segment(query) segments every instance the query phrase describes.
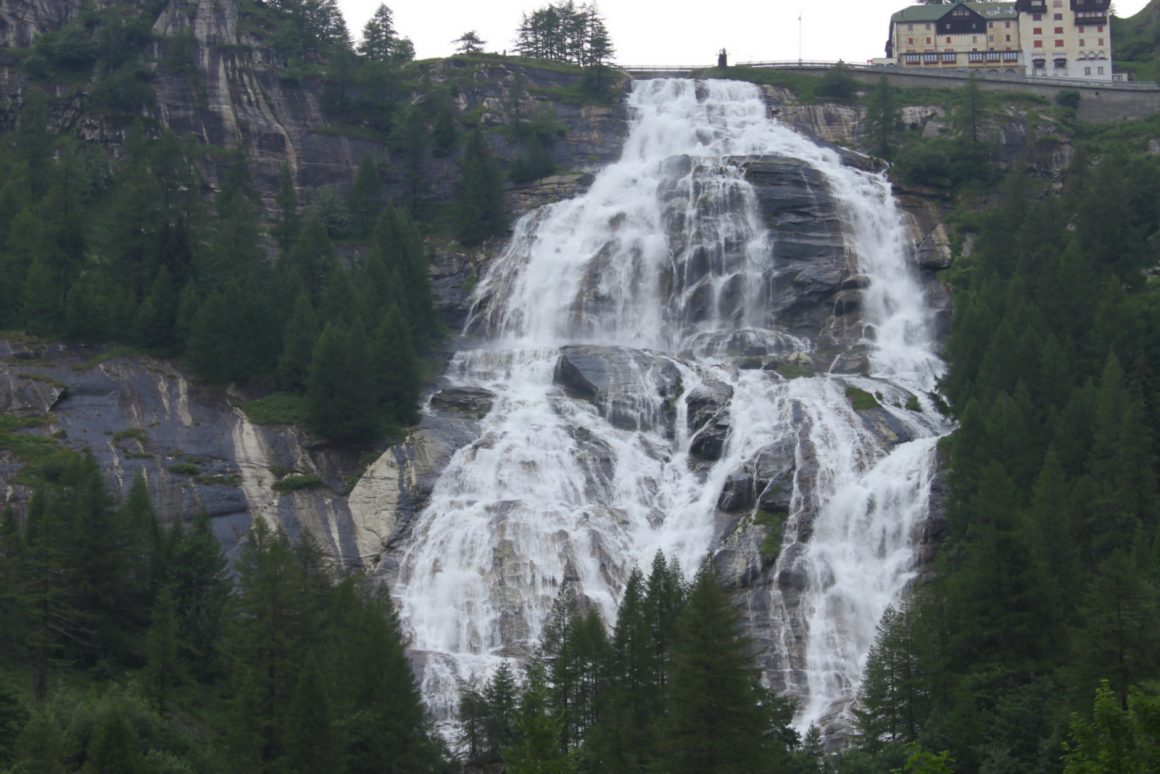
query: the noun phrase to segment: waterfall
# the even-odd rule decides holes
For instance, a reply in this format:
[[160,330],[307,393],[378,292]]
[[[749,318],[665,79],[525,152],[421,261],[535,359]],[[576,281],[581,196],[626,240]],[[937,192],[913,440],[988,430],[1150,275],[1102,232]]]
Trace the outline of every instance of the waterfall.
[[[525,215],[475,291],[467,333],[475,345],[455,356],[444,379],[455,386],[487,391],[494,397],[474,442],[456,451],[401,543],[389,578],[412,649],[422,657],[422,687],[437,716],[451,716],[461,680],[483,677],[505,659],[519,659],[534,647],[561,583],[567,582],[611,624],[627,574],[662,550],[691,572],[709,554],[724,562],[722,547],[768,534],[758,509],[784,512],[777,560],[749,551],[739,560],[775,582],[749,588],[768,630],[765,674],[773,687],[799,698],[798,724],[841,725],[857,687],[876,624],[913,575],[915,537],[929,491],[935,441],[947,429],[928,397],[940,372],[921,289],[912,273],[902,221],[883,177],[843,167],[836,152],[818,146],[772,120],[756,86],[728,81],[651,80],[636,83],[630,98],[631,127],[621,159],[598,174],[587,193]],[[809,188],[825,189],[834,204],[841,258],[859,278],[861,314],[823,331],[780,319],[789,284],[777,257],[788,236],[766,226],[746,168],[760,159],[792,159]],[[860,374],[808,370],[838,350],[864,352],[868,365]],[[847,393],[853,387],[876,396],[880,409],[857,411]]]

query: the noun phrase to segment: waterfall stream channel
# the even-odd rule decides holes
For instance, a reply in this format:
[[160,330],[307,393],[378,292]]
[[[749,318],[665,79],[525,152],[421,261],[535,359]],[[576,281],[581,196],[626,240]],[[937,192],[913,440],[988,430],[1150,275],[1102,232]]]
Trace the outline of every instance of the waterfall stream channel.
[[[707,557],[716,562],[745,622],[770,687],[798,699],[796,725],[843,733],[879,619],[915,576],[917,536],[927,514],[937,439],[951,429],[932,398],[942,368],[908,233],[885,176],[844,166],[837,151],[819,146],[777,122],[756,86],[738,82],[659,79],[636,82],[629,98],[630,127],[621,159],[599,172],[585,194],[527,213],[475,289],[463,350],[452,357],[444,383],[489,396],[476,439],[455,451],[425,506],[396,545],[388,579],[420,670],[422,690],[437,718],[452,718],[463,680],[483,681],[504,659],[518,661],[533,650],[560,586],[566,582],[611,625],[623,585],[634,566],[646,570],[659,549],[690,573]],[[816,290],[828,272],[838,293]]]

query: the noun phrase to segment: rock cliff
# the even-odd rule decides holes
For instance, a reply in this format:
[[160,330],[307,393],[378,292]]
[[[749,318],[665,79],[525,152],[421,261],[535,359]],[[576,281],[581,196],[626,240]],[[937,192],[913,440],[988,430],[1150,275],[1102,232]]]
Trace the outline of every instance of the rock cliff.
[[[430,391],[421,426],[364,468],[352,451],[321,445],[298,428],[255,426],[241,410],[242,396],[197,385],[171,362],[74,347],[12,340],[0,342],[0,413],[44,420],[43,426],[28,431],[77,450],[90,448],[120,490],[139,473],[147,479],[163,516],[188,519],[202,509],[211,515],[224,544],[232,548],[254,517],[283,525],[291,532],[308,529],[346,565],[392,562],[389,547],[409,526],[451,455],[474,439],[489,396],[459,393],[439,383]],[[283,164],[303,194],[323,186],[348,187],[364,155],[394,153],[386,143],[346,128],[324,112],[322,79],[289,76],[249,17],[253,10],[235,0],[169,0],[151,21],[151,85],[157,97],[151,126],[194,138],[206,148],[203,173],[213,186],[220,177],[218,148],[244,147],[263,195],[271,208]],[[737,161],[758,194],[762,219],[777,232],[777,275],[768,278],[783,328],[819,344],[814,358],[752,360],[740,344],[733,353],[739,368],[865,371],[865,357],[857,349],[861,279],[849,263],[834,205],[816,171],[787,159],[762,157]],[[414,65],[421,78],[453,89],[456,113],[493,129],[511,123],[515,91],[526,93],[530,112],[547,109],[563,129],[548,148],[560,174],[508,188],[509,209],[516,215],[581,192],[592,182],[592,172],[619,156],[627,119],[623,99],[607,105],[580,105],[555,97],[575,85],[576,75],[514,64],[453,59]],[[469,290],[497,245],[471,250],[434,238],[432,277],[452,329],[459,329],[466,314]],[[29,48],[38,36],[59,30],[82,11],[80,0],[11,0],[0,4],[0,52]],[[766,101],[781,120],[824,143],[851,144],[859,137],[861,116],[855,107],[798,104],[786,90],[766,89]],[[125,130],[85,108],[91,81],[52,84],[55,124],[119,153]],[[574,352],[559,366],[558,377],[565,389],[584,391],[620,422],[638,421],[615,397],[615,371],[592,372],[616,361],[610,353]],[[950,249],[937,204],[919,192],[907,198],[920,267],[930,275],[949,265]],[[736,512],[761,495],[776,506],[768,484],[794,474],[776,448],[752,471],[740,471],[722,495],[722,512]],[[702,435],[698,453],[710,456],[730,429],[713,420],[729,396],[702,395],[687,410]],[[10,125],[28,87],[17,57],[0,56],[0,123]],[[428,159],[425,174],[438,201],[453,195],[459,158]],[[28,496],[14,455],[0,451],[0,501],[19,502]],[[520,144],[504,132],[491,132],[488,140],[502,162],[520,154]],[[949,298],[933,279],[927,289],[949,316]],[[926,111],[914,120],[938,121],[938,112]],[[388,186],[402,187],[402,178],[387,180]]]

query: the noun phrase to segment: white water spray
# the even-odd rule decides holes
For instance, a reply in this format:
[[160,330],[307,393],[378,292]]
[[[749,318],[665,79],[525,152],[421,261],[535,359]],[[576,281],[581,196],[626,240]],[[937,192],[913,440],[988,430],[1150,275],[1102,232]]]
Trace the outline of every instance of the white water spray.
[[[601,172],[585,195],[540,209],[520,220],[510,243],[477,288],[470,328],[484,343],[455,357],[446,377],[454,385],[486,389],[495,396],[475,442],[457,451],[404,541],[392,585],[413,649],[426,655],[422,687],[437,716],[451,715],[461,680],[484,675],[506,658],[525,656],[536,643],[559,586],[567,580],[611,622],[627,575],[661,549],[691,571],[713,547],[720,528],[718,499],[729,480],[773,445],[790,443],[795,471],[780,556],[768,573],[801,579],[791,596],[776,582],[767,604],[779,627],[770,682],[801,699],[798,724],[838,722],[855,694],[876,623],[912,576],[916,527],[925,513],[935,437],[946,429],[927,399],[942,366],[934,354],[922,292],[909,270],[905,233],[884,179],[843,167],[837,157],[771,120],[755,86],[735,82],[658,80],[637,83],[631,97],[632,125],[621,160]],[[862,320],[871,363],[870,376],[783,378],[772,370],[740,370],[731,356],[741,354],[783,358],[811,351],[815,343],[782,329],[770,308],[776,288],[776,235],[762,226],[754,190],[744,177],[745,157],[797,158],[822,175],[841,211],[848,254],[868,278]],[[869,430],[845,392],[851,386],[877,394],[890,418],[915,439],[890,446]],[[718,395],[714,418],[729,429],[721,449],[708,457],[695,451],[704,420],[691,417],[697,395]],[[599,383],[590,396],[566,391],[568,367]],[[923,411],[900,409],[915,397]],[[804,645],[788,634],[804,631]]]

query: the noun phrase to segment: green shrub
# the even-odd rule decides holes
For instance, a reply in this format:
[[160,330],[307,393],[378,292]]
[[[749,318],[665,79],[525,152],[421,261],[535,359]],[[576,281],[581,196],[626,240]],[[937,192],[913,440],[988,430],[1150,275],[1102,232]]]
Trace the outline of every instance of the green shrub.
[[880,404],[877,398],[872,394],[857,387],[849,386],[845,392],[847,398],[850,402],[855,411],[865,411],[880,408]]
[[176,463],[171,465],[167,468],[169,472],[176,475],[197,476],[202,471],[198,465],[190,463]]
[[860,83],[853,77],[851,68],[841,61],[823,75],[814,96],[841,101],[853,100],[857,95],[860,89]]
[[306,412],[306,396],[286,393],[275,393],[265,397],[250,401],[240,406],[251,423],[258,425],[298,425],[304,423]]
[[318,475],[312,474],[290,474],[276,481],[272,486],[273,491],[284,493],[326,487],[325,483]]
[[755,519],[757,524],[767,527],[768,531],[763,539],[759,549],[763,559],[768,562],[774,561],[780,553],[782,531],[789,514],[783,511],[774,512],[763,510],[758,510]]
[[1062,107],[1072,110],[1078,109],[1081,99],[1081,94],[1076,90],[1070,89],[1066,89],[1058,92],[1055,97],[1055,102]]

